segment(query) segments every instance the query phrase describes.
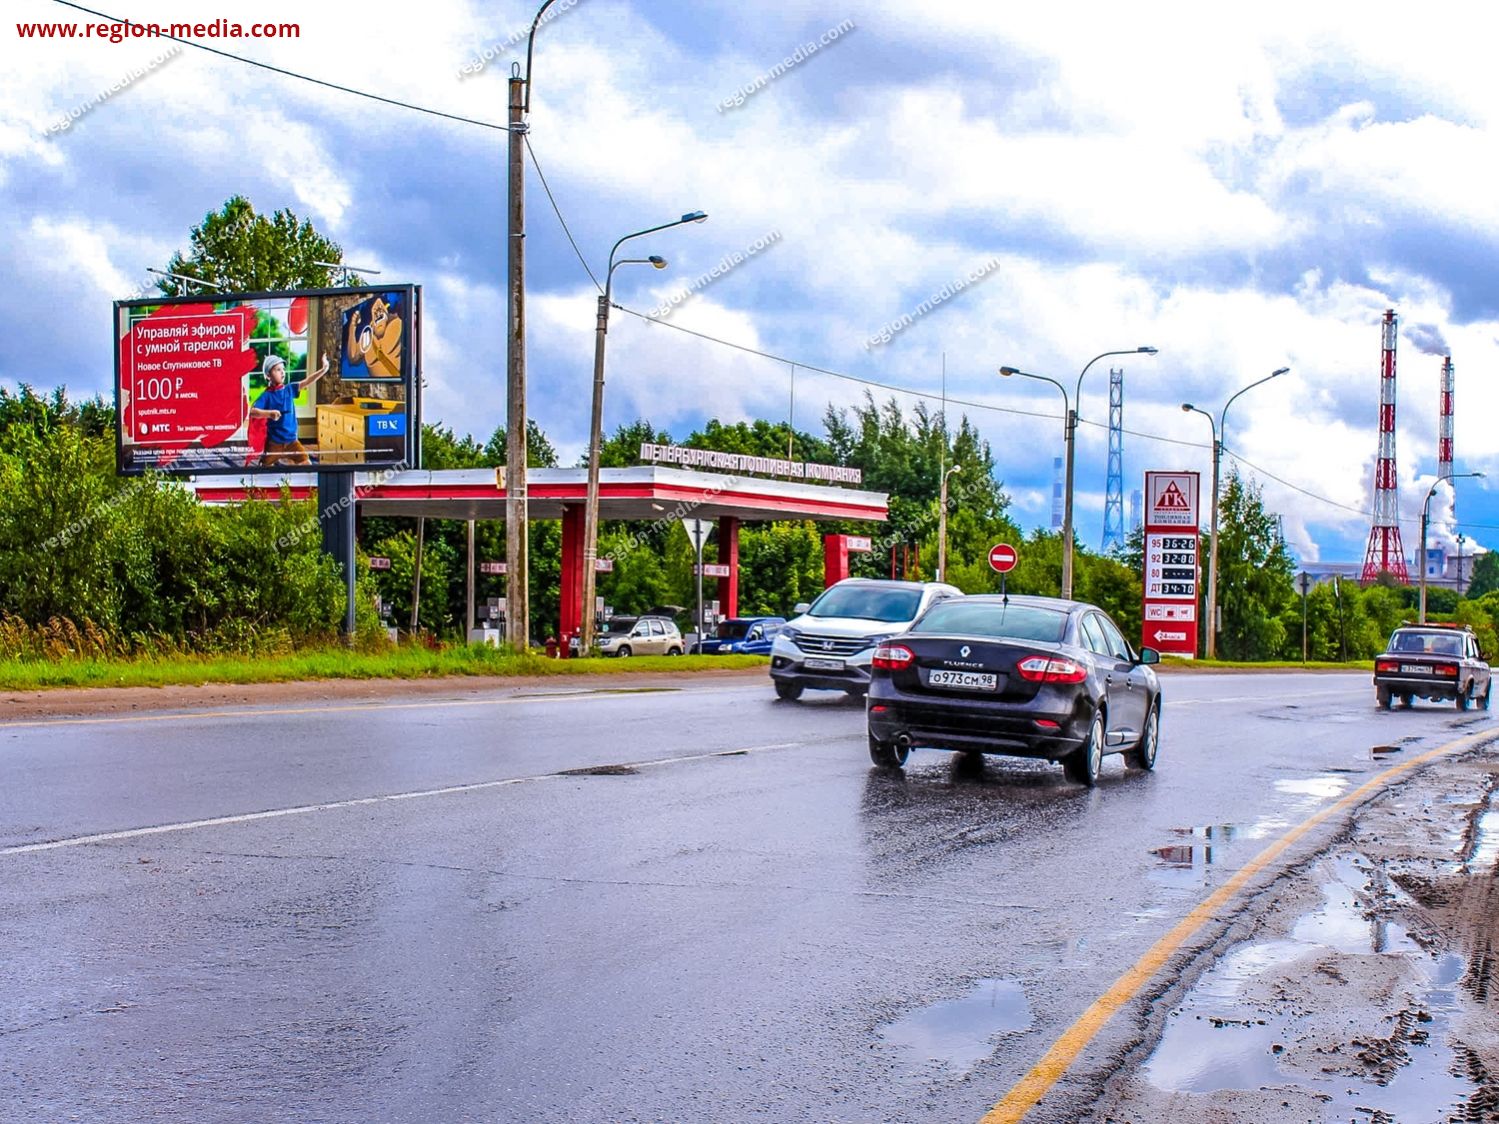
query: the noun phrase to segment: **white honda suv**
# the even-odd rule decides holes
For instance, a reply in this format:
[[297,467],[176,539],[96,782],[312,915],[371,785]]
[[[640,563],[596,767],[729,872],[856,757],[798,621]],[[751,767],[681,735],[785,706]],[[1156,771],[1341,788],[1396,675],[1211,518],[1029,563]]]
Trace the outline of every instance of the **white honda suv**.
[[770,674],[779,698],[797,700],[805,689],[841,690],[851,695],[863,695],[869,690],[871,657],[878,643],[907,631],[912,623],[936,602],[963,595],[960,589],[940,583],[853,578],[834,583],[810,605],[797,605],[797,616],[778,633],[772,648]]

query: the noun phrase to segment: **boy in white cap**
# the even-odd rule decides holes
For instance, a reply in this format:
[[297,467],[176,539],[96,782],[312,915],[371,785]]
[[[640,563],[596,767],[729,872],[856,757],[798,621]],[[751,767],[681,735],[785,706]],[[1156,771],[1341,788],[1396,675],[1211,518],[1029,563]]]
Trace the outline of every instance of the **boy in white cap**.
[[267,431],[263,465],[272,466],[280,464],[309,465],[312,459],[298,439],[295,401],[303,389],[312,387],[330,368],[326,353],[318,370],[300,382],[287,381],[284,359],[275,355],[267,355],[263,369],[268,385],[249,412],[250,417],[267,418]]

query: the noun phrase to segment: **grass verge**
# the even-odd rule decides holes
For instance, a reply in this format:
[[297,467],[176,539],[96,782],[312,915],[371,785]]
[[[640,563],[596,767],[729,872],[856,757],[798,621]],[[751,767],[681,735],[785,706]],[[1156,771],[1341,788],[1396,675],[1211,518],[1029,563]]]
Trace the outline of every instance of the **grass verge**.
[[480,646],[443,649],[404,648],[367,654],[338,648],[259,658],[237,656],[144,658],[129,660],[0,661],[0,690],[9,691],[88,687],[152,687],[266,683],[334,679],[413,679],[470,676],[604,676],[643,672],[685,673],[765,666],[769,659],[756,656],[709,656],[606,658],[560,660]]
[[1276,661],[1254,662],[1196,659],[1185,659],[1177,657],[1164,657],[1161,666],[1165,668],[1181,670],[1275,671],[1301,671],[1306,670],[1329,671],[1373,671],[1373,660],[1337,661]]

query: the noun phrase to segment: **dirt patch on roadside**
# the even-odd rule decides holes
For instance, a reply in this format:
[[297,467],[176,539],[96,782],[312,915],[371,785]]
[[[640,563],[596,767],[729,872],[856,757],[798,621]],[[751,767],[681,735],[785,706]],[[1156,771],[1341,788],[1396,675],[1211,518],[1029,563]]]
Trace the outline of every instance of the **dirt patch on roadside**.
[[1254,903],[1254,917],[1241,920],[1248,938],[1224,944],[1202,958],[1152,1007],[1142,1036],[1083,1119],[1116,1124],[1163,1121],[1403,1121],[1499,1121],[1499,793],[1499,748],[1489,747],[1437,762],[1364,807],[1345,835]]
[[404,700],[427,698],[466,698],[502,692],[564,693],[569,692],[614,692],[643,689],[690,689],[694,685],[763,681],[768,676],[764,667],[706,670],[683,674],[656,672],[621,672],[609,675],[558,675],[518,677],[462,676],[427,679],[355,680],[323,680],[282,683],[121,688],[109,687],[50,689],[42,691],[0,693],[0,723],[53,718],[111,717],[123,714],[231,707],[304,706],[325,702]]

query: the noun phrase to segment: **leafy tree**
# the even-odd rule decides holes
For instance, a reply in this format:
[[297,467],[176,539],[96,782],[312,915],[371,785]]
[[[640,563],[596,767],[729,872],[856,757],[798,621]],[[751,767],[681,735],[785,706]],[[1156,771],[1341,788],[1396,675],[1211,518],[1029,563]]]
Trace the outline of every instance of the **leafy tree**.
[[[289,209],[278,210],[269,216],[259,215],[246,197],[235,194],[216,212],[210,212],[191,232],[188,252],[175,252],[167,266],[167,272],[204,279],[222,291],[250,292],[332,287],[335,271],[324,263],[340,263],[344,257],[340,245],[317,232],[309,220],[301,220]],[[175,295],[178,284],[167,277],[156,283],[164,295]],[[350,276],[349,285],[364,284],[361,278]]]
[[823,588],[823,546],[816,525],[808,522],[766,524],[762,527],[746,527],[740,531],[740,568],[739,612],[743,615],[789,615],[797,603],[812,600]]
[[[534,419],[527,419],[527,468],[545,468],[558,467],[558,458],[555,448]],[[483,464],[501,466],[508,463],[507,429],[503,426],[496,428],[483,449]]]
[[832,458],[827,442],[802,431],[794,432],[785,422],[769,422],[761,418],[749,423],[741,421],[727,425],[713,418],[702,429],[691,434],[682,443],[688,447],[710,449],[731,453],[780,459],[790,459],[828,463]]
[[1222,616],[1220,651],[1224,658],[1235,660],[1259,660],[1275,658],[1286,644],[1287,630],[1280,616],[1297,595],[1293,583],[1294,565],[1279,530],[1278,520],[1264,508],[1260,488],[1232,471],[1222,494],[1219,512],[1218,593]]
[[467,434],[459,436],[451,428],[432,423],[425,423],[422,428],[422,468],[434,470],[461,469],[484,467],[489,464],[485,449]]
[[1470,583],[1467,590],[1467,597],[1476,599],[1499,589],[1499,552],[1490,551],[1477,555],[1473,560]]
[[[655,429],[649,421],[641,419],[627,425],[620,425],[612,435],[606,435],[600,445],[600,466],[606,468],[632,467],[639,464],[639,451],[642,444],[673,444],[673,439],[667,431]],[[587,465],[587,449],[579,460],[580,465]]]

